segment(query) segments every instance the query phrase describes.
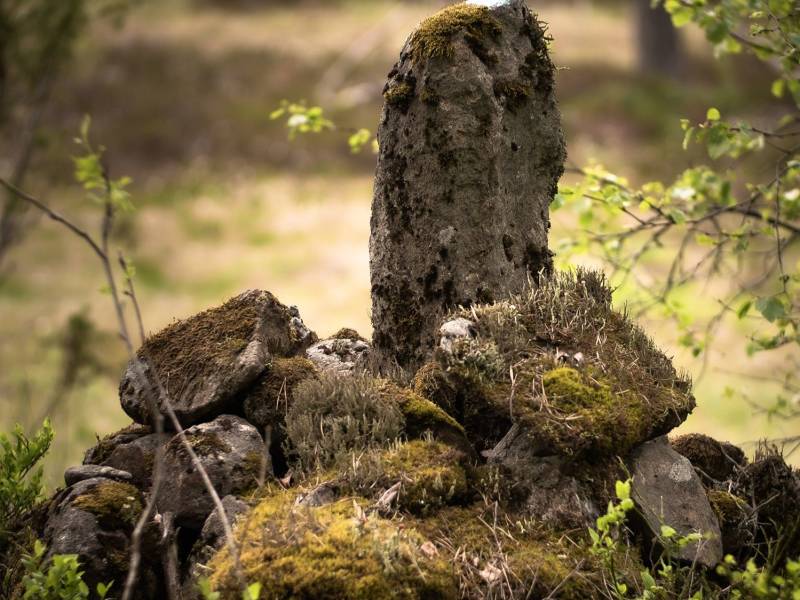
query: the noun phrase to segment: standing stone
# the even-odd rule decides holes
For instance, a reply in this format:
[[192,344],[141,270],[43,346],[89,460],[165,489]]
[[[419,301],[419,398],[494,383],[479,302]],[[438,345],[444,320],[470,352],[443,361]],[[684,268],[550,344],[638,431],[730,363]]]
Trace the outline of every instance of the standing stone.
[[373,340],[379,365],[386,366],[394,362],[408,369],[418,366],[435,345],[436,326],[447,308],[489,302],[522,289],[530,277],[553,268],[546,235],[550,226],[548,208],[556,192],[566,153],[554,91],[554,67],[548,55],[546,34],[522,0],[461,3],[450,7],[424,21],[407,41],[384,89],[385,103],[378,131],[380,147],[372,210],[370,250],[371,261]]

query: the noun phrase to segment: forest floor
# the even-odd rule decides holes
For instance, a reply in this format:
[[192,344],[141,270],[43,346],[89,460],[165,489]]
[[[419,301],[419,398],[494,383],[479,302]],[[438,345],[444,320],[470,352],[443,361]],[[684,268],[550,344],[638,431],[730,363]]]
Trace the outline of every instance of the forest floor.
[[[435,9],[433,3],[363,2],[321,3],[250,12],[192,8],[177,0],[137,9],[120,28],[97,22],[79,48],[72,67],[58,85],[45,137],[27,187],[90,228],[99,215],[70,182],[72,139],[84,114],[92,115],[94,137],[106,147],[113,174],[133,176],[136,211],[121,218],[115,235],[135,263],[146,328],[149,333],[249,288],[269,289],[285,303],[298,305],[307,324],[323,336],[347,325],[369,336],[368,234],[374,154],[351,155],[345,142],[348,128],[376,128],[384,79],[413,25]],[[57,431],[56,450],[48,462],[48,482],[56,486],[64,466],[76,463],[95,438],[128,423],[118,404],[116,387],[126,357],[116,336],[109,298],[100,292],[103,274],[85,247],[53,224],[36,219],[0,280],[0,428],[7,430],[17,421],[30,428],[50,413]],[[599,8],[587,2],[542,4],[538,15],[550,25],[571,165],[582,165],[593,158],[639,182],[672,175],[703,157],[681,151],[680,117],[701,120],[708,106],[757,119],[775,109],[769,100],[769,75],[744,61],[715,62],[699,34],[688,32],[689,67],[678,82],[638,73],[633,21],[623,9]],[[707,370],[697,386],[698,408],[682,428],[745,444],[764,438],[790,435],[793,424],[772,422],[726,390],[742,391],[756,403],[769,399],[772,391],[758,379],[782,357],[759,361],[747,358],[735,323],[722,326]],[[290,142],[282,125],[268,116],[284,97],[325,105],[341,130]],[[679,347],[670,322],[653,319],[642,323],[685,371],[700,374],[704,363]],[[704,316],[716,309],[715,289],[688,291],[683,299]],[[577,224],[559,212],[551,237],[553,246]],[[649,267],[657,278],[669,259]],[[0,141],[0,156],[11,148],[11,140]],[[626,299],[624,288],[614,301],[622,307]]]

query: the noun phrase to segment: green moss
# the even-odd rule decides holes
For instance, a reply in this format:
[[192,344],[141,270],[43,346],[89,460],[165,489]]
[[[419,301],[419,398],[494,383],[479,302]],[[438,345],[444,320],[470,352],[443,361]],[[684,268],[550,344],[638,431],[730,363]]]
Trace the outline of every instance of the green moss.
[[180,398],[185,389],[196,377],[208,375],[215,368],[227,368],[246,345],[246,340],[251,338],[259,317],[258,308],[252,298],[240,296],[230,300],[223,305],[203,312],[187,320],[175,322],[160,332],[149,338],[139,352],[139,357],[154,365],[160,378],[164,383],[171,398]]
[[441,99],[438,93],[436,93],[432,88],[425,86],[420,94],[420,100],[429,106],[436,106],[440,103]]
[[414,97],[414,86],[406,82],[399,82],[390,85],[383,95],[388,105],[395,107],[406,113]]
[[358,340],[362,341],[367,342],[366,338],[362,337],[357,331],[351,328],[343,328],[338,331],[331,337],[334,339],[345,339]]
[[522,107],[529,100],[531,93],[531,86],[529,81],[522,80],[509,80],[495,82],[494,87],[495,96],[503,100],[507,108],[512,111],[515,111]]
[[381,380],[378,385],[381,396],[399,407],[405,421],[404,432],[408,438],[422,438],[429,432],[435,438],[453,446],[468,454],[472,454],[473,450],[468,440],[464,429],[460,423],[436,404],[407,388],[401,387],[389,381]]
[[[496,590],[503,584],[506,598],[537,598],[554,597],[570,600],[595,598],[603,587],[603,577],[608,575],[598,560],[591,555],[588,548],[590,544],[577,533],[565,534],[553,531],[520,515],[504,513],[498,518],[494,504],[487,506],[482,502],[466,507],[449,507],[423,519],[406,519],[410,524],[431,539],[441,540],[440,548],[450,548],[459,558],[453,563],[458,570],[463,597],[487,597],[487,588]],[[620,551],[619,556],[615,557],[616,577],[632,585],[643,566],[631,554]],[[495,581],[495,587],[491,588],[484,577],[500,574],[504,579]]]
[[453,415],[457,414],[458,394],[456,387],[451,383],[445,370],[436,362],[432,361],[422,366],[415,375],[413,382],[413,390],[416,394],[429,399],[448,414]]
[[453,58],[453,37],[459,33],[463,32],[478,40],[497,39],[501,33],[500,23],[491,15],[491,11],[486,7],[461,3],[446,8],[422,22],[411,38],[411,53],[414,61],[438,57]]
[[719,490],[710,490],[707,494],[710,503],[719,521],[721,527],[726,527],[735,526],[741,523],[747,516],[747,503],[743,500],[727,492]]
[[142,502],[140,492],[132,485],[125,483],[108,481],[100,483],[87,492],[76,497],[71,505],[92,514],[106,527],[132,529],[142,512]]
[[303,381],[318,378],[318,371],[313,362],[305,358],[299,357],[274,358],[265,373],[248,393],[244,403],[246,415],[250,421],[262,428],[268,425],[277,426],[281,424],[296,387]]
[[[248,583],[262,583],[262,597],[274,599],[304,598],[329,599],[351,598],[357,600],[377,598],[456,598],[458,588],[448,563],[440,557],[426,555],[420,549],[425,540],[411,528],[364,513],[364,501],[348,499],[317,508],[293,507],[291,494],[280,492],[258,505],[236,532],[241,548],[240,562]],[[224,549],[210,561],[211,584],[226,599],[240,598],[240,590],[228,550]]]

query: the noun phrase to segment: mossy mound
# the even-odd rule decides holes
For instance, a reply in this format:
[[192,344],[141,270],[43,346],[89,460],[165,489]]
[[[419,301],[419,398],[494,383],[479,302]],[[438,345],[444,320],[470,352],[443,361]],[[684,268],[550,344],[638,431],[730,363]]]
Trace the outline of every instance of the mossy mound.
[[100,523],[105,527],[114,529],[118,528],[132,530],[143,509],[141,494],[134,486],[125,483],[110,481],[105,481],[95,486],[87,492],[76,497],[71,505],[75,507],[95,515]]
[[710,504],[718,520],[722,537],[723,550],[727,554],[738,556],[743,549],[752,541],[752,527],[748,527],[750,510],[746,501],[728,492],[721,490],[709,490],[707,493]]
[[[396,506],[403,511],[417,515],[428,515],[446,506],[462,504],[467,500],[469,492],[464,454],[451,446],[429,439],[394,444],[387,449],[361,457],[346,468],[344,477],[340,481],[344,488],[352,492],[378,500],[387,489],[396,489]],[[395,502],[385,501],[385,509],[394,508]]]
[[501,26],[487,7],[461,3],[446,8],[423,21],[412,35],[410,42],[412,55],[415,61],[438,57],[451,58],[453,54],[452,39],[459,33],[466,34],[475,40],[496,39],[501,35]]
[[[343,598],[360,599],[387,598],[410,599],[457,598],[457,586],[451,567],[441,556],[429,555],[423,550],[426,540],[411,527],[366,513],[364,501],[348,498],[324,506],[312,508],[293,506],[293,493],[281,491],[263,501],[241,521],[236,533],[241,549],[240,562],[248,583],[262,583],[262,597],[273,599],[306,598],[338,600]],[[210,563],[212,585],[226,599],[241,598],[229,550],[223,549]]]
[[247,393],[243,403],[245,415],[249,421],[261,429],[271,425],[273,431],[283,427],[284,418],[295,389],[300,383],[308,379],[318,379],[318,371],[312,362],[305,358],[298,357],[274,358],[263,375],[259,379],[251,390]]
[[727,442],[719,442],[708,436],[702,434],[693,433],[674,437],[670,442],[674,450],[689,460],[707,484],[724,481],[733,477],[736,471],[746,465],[747,461],[743,451],[739,448]]
[[[576,456],[593,454],[624,455],[640,443],[666,433],[682,422],[695,406],[688,377],[677,373],[669,360],[636,325],[611,307],[611,294],[601,274],[582,270],[542,277],[537,286],[504,302],[458,310],[447,317],[447,321],[466,318],[473,324],[474,335],[454,340],[450,352],[439,351],[440,366],[447,371],[448,384],[456,388],[458,412],[454,415],[464,426],[471,441],[483,450],[492,448],[516,421],[536,439],[542,453]],[[443,397],[453,394],[445,387]]]
[[385,398],[398,405],[403,415],[405,422],[403,432],[408,439],[418,439],[429,433],[435,438],[452,445],[469,455],[474,452],[467,438],[463,427],[449,414],[439,406],[410,389],[405,388],[386,380],[379,380],[379,393]]

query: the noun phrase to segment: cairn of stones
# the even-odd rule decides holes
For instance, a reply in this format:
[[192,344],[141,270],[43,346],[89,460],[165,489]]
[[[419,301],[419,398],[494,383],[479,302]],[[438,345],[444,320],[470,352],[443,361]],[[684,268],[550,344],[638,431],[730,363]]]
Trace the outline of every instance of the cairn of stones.
[[[200,598],[197,583],[202,577],[224,599],[241,598],[242,584],[261,583],[263,598],[607,598],[607,580],[587,532],[616,497],[616,482],[631,479],[632,509],[623,550],[616,559],[619,581],[637,590],[640,574],[663,547],[662,526],[703,538],[678,549],[673,561],[712,570],[726,553],[746,561],[780,538],[796,550],[800,533],[785,534],[800,518],[800,479],[777,452],[764,448],[750,461],[738,447],[698,434],[666,437],[696,406],[689,381],[634,323],[612,309],[610,292],[599,272],[556,273],[548,245],[548,208],[563,170],[565,150],[545,29],[522,0],[470,1],[449,7],[424,21],[409,37],[384,89],[370,239],[373,318],[372,342],[347,327],[321,340],[303,321],[299,312],[265,291],[251,290],[150,336],[122,377],[119,402],[133,424],[101,439],[65,477],[65,485],[17,526],[20,545],[39,538],[49,554],[77,554],[88,586],[114,580],[111,597],[120,598],[131,562],[134,529],[149,502],[155,507],[142,532],[135,598]],[[20,551],[4,549],[2,597],[22,598]],[[156,433],[151,424],[167,398],[185,431]],[[220,514],[202,478],[205,473],[223,502]],[[203,469],[191,460],[188,443]]]

